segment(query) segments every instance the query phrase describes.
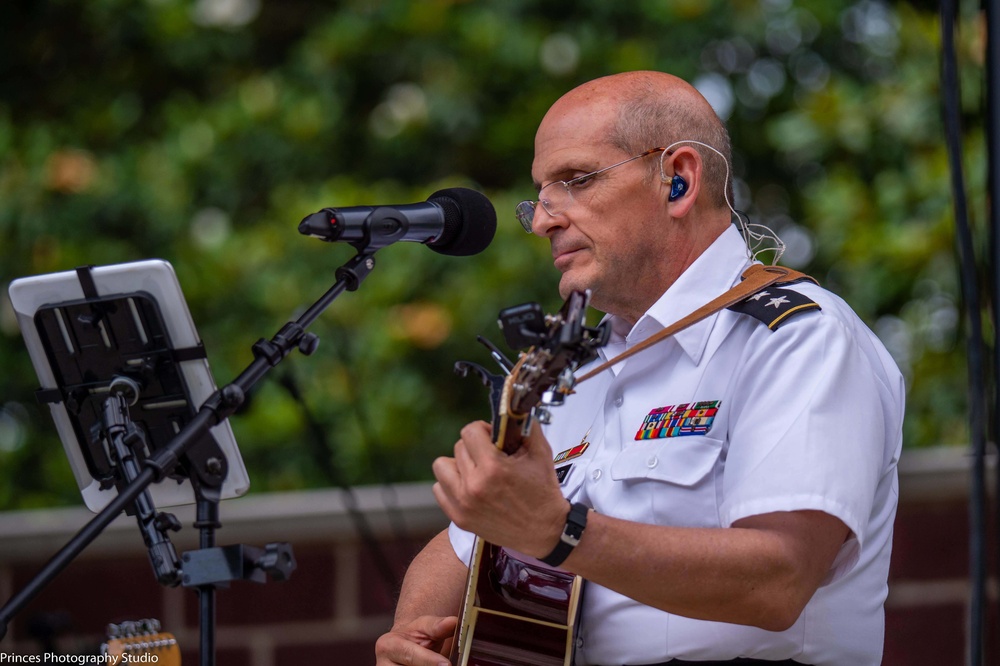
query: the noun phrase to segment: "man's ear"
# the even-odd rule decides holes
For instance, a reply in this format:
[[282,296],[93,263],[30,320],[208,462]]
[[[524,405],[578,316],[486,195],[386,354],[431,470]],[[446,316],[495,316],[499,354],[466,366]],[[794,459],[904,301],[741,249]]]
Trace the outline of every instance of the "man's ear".
[[687,214],[694,205],[698,198],[700,190],[702,170],[702,164],[701,155],[693,148],[689,146],[682,146],[672,151],[670,155],[664,154],[660,166],[661,184],[665,188],[665,192],[669,214],[674,217],[681,217]]

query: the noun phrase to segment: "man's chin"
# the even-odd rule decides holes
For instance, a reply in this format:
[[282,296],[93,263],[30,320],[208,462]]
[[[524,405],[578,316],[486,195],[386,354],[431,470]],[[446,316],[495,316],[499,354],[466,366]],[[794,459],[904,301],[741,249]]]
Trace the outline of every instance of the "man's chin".
[[559,284],[559,291],[560,295],[564,300],[568,298],[571,292],[576,291],[585,291],[593,288],[588,281],[583,279],[579,276],[567,272],[562,275]]

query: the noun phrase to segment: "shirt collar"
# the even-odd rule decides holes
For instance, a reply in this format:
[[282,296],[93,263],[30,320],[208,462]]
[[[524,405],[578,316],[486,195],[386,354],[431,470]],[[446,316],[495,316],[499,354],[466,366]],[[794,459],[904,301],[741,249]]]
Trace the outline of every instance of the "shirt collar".
[[[655,302],[630,330],[627,323],[617,316],[608,317],[612,327],[612,340],[631,346],[684,317],[728,290],[737,283],[742,273],[750,263],[743,237],[734,225],[730,225]],[[712,316],[677,333],[673,337],[694,363],[699,363],[717,317]]]

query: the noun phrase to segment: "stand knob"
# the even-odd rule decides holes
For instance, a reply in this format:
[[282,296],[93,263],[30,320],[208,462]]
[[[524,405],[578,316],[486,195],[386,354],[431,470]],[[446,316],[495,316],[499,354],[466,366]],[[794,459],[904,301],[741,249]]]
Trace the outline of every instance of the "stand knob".
[[282,543],[269,543],[264,548],[264,553],[257,559],[255,566],[264,571],[274,580],[281,581],[288,580],[297,566],[290,543],[280,542]]
[[308,356],[313,354],[319,346],[319,337],[312,333],[305,333],[299,342],[298,347],[300,352],[304,355]]
[[156,515],[155,524],[156,529],[162,533],[169,531],[177,532],[180,531],[182,526],[179,520],[175,515],[170,513],[161,512]]

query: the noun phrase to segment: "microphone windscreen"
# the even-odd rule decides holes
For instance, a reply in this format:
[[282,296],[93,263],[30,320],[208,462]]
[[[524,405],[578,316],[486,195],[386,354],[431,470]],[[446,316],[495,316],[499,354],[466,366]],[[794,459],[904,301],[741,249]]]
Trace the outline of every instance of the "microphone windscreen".
[[427,200],[441,206],[445,215],[444,227],[439,237],[427,246],[435,251],[448,256],[467,256],[480,253],[488,247],[495,235],[497,219],[494,207],[487,197],[481,193],[467,188],[450,188],[436,191]]

